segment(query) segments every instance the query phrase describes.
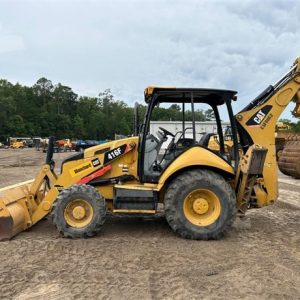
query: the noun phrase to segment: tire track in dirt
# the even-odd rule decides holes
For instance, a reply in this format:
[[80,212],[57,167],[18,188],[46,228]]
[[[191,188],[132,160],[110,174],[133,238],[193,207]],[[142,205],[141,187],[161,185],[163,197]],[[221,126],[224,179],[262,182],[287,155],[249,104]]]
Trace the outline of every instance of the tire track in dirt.
[[[48,220],[19,235],[13,241],[0,243],[1,271],[0,284],[2,288],[2,296],[9,298],[24,299],[41,295],[46,289],[50,299],[60,299],[61,295],[65,295],[65,299],[82,299],[86,297],[101,299],[119,299],[124,298],[137,299],[140,294],[146,299],[180,299],[184,298],[195,299],[210,299],[212,295],[218,300],[229,294],[232,299],[249,298],[271,299],[296,298],[299,293],[300,271],[299,258],[299,237],[298,232],[300,211],[277,203],[273,207],[250,211],[246,219],[237,223],[234,228],[223,240],[206,242],[185,240],[176,237],[167,225],[163,217],[144,220],[140,218],[123,219],[110,217],[102,233],[94,239],[82,240],[71,240],[60,238]],[[13,257],[7,253],[14,253]]]
[[[236,221],[232,230],[220,241],[192,241],[179,238],[171,230],[162,215],[153,217],[123,217],[109,216],[102,232],[95,238],[83,240],[71,240],[61,238],[49,220],[43,220],[29,230],[21,233],[12,240],[0,243],[0,299],[140,299],[241,299],[298,299],[300,294],[300,208],[278,201],[275,205],[248,212],[246,218]],[[13,173],[21,172],[17,167],[10,173],[4,173],[0,166],[1,178],[5,177],[14,184],[18,178],[11,177]],[[291,186],[282,186],[280,200],[288,196]],[[39,158],[35,158],[37,163],[42,162],[44,158],[42,154],[38,154]],[[299,199],[298,189],[292,190]],[[28,157],[36,153],[28,153]]]

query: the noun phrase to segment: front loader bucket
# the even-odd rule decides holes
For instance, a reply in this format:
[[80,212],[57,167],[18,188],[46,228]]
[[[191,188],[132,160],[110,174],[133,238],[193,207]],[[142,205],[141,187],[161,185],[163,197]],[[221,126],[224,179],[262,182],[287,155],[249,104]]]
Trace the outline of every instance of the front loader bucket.
[[27,181],[0,189],[0,241],[9,239],[18,233],[30,227],[31,223],[30,212],[31,206],[28,201],[30,184],[34,181],[32,180]]

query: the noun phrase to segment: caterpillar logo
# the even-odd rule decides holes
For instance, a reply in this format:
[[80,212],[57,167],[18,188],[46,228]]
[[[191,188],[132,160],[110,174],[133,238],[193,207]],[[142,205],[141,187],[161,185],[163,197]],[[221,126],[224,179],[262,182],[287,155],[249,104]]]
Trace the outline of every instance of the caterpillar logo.
[[257,123],[258,124],[260,124],[266,115],[261,109],[254,118],[253,121]]
[[91,162],[88,162],[84,163],[74,168],[70,169],[70,173],[72,177],[77,176],[77,175],[90,169],[93,169],[93,166]]
[[264,120],[270,111],[272,107],[271,105],[266,105],[257,112],[247,121],[246,125],[251,126],[259,126]]
[[95,167],[101,164],[98,158],[94,159],[92,161],[93,166]]

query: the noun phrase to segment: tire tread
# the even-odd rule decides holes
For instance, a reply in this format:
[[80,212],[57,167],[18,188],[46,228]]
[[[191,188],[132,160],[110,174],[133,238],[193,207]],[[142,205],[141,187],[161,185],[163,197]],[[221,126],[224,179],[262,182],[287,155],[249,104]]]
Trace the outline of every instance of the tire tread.
[[[51,218],[53,223],[61,235],[67,238],[88,238],[96,235],[100,231],[105,221],[106,211],[105,199],[102,197],[94,187],[86,185],[73,185],[68,188],[60,192],[58,196],[54,202],[52,207]],[[88,198],[93,199],[95,219],[93,221],[93,226],[87,226],[79,230],[68,230],[68,226],[67,228],[63,219],[62,221],[60,215],[60,210],[64,209],[63,207],[68,198],[75,193],[83,194],[88,196]]]
[[[165,197],[165,213],[167,221],[172,229],[183,238],[192,239],[199,239],[203,240],[218,239],[222,237],[231,227],[236,217],[236,200],[234,191],[222,176],[212,171],[203,169],[199,169],[195,170],[191,170],[177,176],[170,184],[167,190]],[[221,230],[213,231],[213,230],[208,233],[201,233],[201,234],[193,232],[185,226],[183,226],[182,222],[178,222],[178,218],[176,217],[178,214],[175,203],[179,191],[186,186],[190,185],[190,184],[196,180],[197,181],[203,180],[210,184],[216,184],[220,186],[228,196],[229,201],[228,202],[229,207],[227,219],[225,224]]]

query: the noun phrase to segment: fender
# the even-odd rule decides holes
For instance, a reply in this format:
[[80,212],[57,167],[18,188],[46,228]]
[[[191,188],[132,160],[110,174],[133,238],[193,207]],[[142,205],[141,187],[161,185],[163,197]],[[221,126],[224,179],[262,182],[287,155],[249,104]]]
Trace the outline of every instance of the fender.
[[227,162],[223,159],[211,151],[207,149],[200,146],[194,146],[184,152],[173,161],[165,170],[162,174],[159,180],[157,187],[159,191],[164,185],[168,178],[180,170],[184,168],[192,167],[197,166],[204,166],[211,167],[215,169],[219,169],[223,172],[226,172],[234,177],[234,170],[232,166]]

